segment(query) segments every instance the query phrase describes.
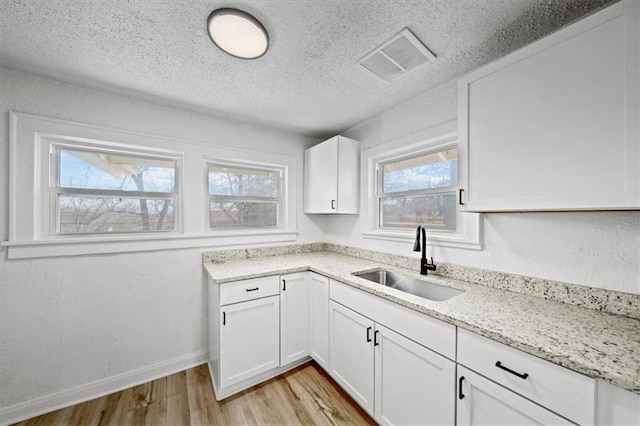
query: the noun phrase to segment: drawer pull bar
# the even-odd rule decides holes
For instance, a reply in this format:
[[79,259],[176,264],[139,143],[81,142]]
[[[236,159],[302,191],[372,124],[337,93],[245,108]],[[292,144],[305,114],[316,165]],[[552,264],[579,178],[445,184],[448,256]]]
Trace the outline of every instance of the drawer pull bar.
[[462,376],[459,378],[458,389],[458,396],[459,400],[461,400],[465,398],[465,396],[462,391],[462,384],[465,378],[466,377]]
[[259,289],[257,286],[256,288],[248,289],[245,290],[248,292],[250,292],[259,290]]
[[281,281],[283,282],[283,286],[282,290],[285,291],[286,291],[286,280],[284,279]]
[[223,311],[223,322],[222,320],[223,326],[226,325],[226,312]]
[[525,380],[529,377],[528,373],[521,374],[502,365],[500,361],[497,361],[495,365],[495,366],[512,374],[524,380]]
[[373,341],[371,339],[370,333],[372,329],[372,327],[367,327],[367,340],[365,341],[369,342]]
[[379,332],[379,330],[376,330],[374,333],[374,346],[379,346],[378,336]]

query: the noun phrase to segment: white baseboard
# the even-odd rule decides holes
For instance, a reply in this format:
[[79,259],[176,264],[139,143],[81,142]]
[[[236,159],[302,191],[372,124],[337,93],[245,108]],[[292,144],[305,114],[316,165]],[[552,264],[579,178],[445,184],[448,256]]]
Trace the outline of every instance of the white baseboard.
[[5,425],[17,422],[106,395],[153,380],[205,363],[208,357],[207,351],[203,350],[119,374],[69,389],[39,397],[0,409],[0,425]]

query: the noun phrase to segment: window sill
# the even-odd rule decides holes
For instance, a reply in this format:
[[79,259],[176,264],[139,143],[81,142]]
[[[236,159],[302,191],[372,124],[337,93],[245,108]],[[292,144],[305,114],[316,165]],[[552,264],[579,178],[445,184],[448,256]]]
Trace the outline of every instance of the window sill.
[[[465,238],[463,235],[457,234],[444,235],[440,234],[428,234],[428,244],[432,246],[459,248],[474,250],[482,250],[482,246],[479,239],[471,238]],[[415,239],[415,230],[402,231],[372,230],[360,233],[363,238],[375,239],[388,241],[407,242],[413,242]]]
[[62,238],[28,241],[4,241],[0,245],[8,247],[8,259],[19,259],[117,253],[210,247],[226,247],[249,244],[262,244],[297,241],[297,231],[272,230],[234,231],[220,231],[214,234],[212,233],[192,235],[170,235],[119,236],[99,237]]

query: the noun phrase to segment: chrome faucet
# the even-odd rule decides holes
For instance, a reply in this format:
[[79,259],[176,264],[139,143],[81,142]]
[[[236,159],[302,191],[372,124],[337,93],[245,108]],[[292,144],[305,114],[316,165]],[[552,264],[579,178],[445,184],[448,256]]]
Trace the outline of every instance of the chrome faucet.
[[426,250],[427,242],[426,231],[424,227],[418,226],[416,233],[416,239],[412,250],[416,252],[421,251],[420,270],[420,275],[428,275],[428,271],[436,271],[436,266],[431,256],[429,261],[426,257]]

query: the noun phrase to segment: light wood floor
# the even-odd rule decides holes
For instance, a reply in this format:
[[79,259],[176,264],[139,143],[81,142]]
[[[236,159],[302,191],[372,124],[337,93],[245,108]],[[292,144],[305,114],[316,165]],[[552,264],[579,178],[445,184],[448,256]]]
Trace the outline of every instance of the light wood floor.
[[310,362],[282,375],[219,402],[215,398],[207,366],[203,365],[169,376],[90,401],[50,413],[19,423],[23,425],[215,425],[372,425],[376,423],[314,362]]

